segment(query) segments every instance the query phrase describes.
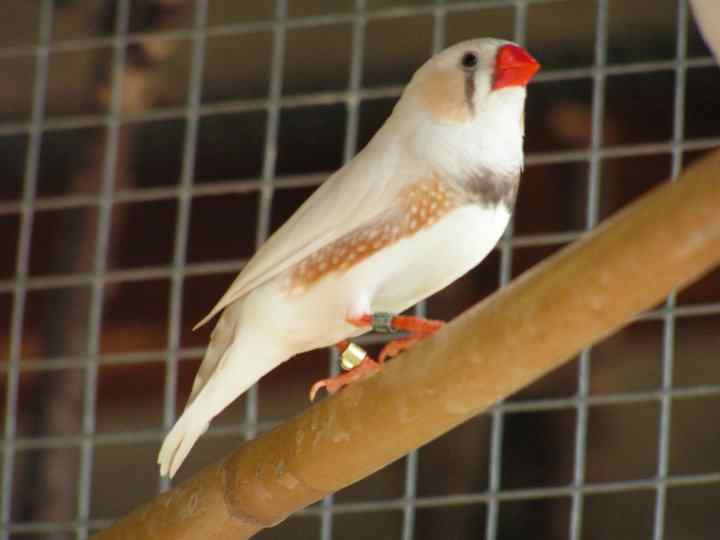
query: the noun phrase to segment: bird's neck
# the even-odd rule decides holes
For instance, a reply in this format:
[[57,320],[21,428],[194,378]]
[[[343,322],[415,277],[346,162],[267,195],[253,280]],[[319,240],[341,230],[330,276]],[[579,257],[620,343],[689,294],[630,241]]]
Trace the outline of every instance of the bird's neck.
[[445,124],[434,121],[429,115],[420,113],[405,114],[401,103],[386,125],[388,136],[383,145],[392,144],[415,160],[426,163],[428,168],[453,178],[467,178],[478,174],[495,173],[500,177],[511,178],[518,176],[523,167],[523,142],[524,130],[522,116],[523,95],[513,96],[497,110],[478,109],[476,120],[464,124],[452,123]]

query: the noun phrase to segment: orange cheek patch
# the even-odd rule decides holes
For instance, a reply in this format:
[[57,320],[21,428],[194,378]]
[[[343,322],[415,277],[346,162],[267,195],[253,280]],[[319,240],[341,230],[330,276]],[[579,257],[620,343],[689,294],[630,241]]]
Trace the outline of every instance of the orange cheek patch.
[[411,236],[420,230],[433,224],[461,203],[461,197],[435,177],[414,183],[400,193],[396,201],[397,212],[389,212],[388,216],[370,224],[361,227],[327,245],[301,261],[291,271],[289,286],[291,294],[299,294],[326,275],[335,272],[344,272],[386,247],[403,238]]
[[452,71],[437,71],[430,73],[423,79],[419,89],[419,99],[435,120],[454,123],[464,123],[470,119],[470,112],[465,102],[465,83],[464,74],[459,70]]

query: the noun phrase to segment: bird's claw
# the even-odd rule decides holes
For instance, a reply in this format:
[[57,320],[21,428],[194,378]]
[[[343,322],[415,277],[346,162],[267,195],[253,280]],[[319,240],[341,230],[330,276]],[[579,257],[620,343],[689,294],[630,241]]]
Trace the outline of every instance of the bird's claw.
[[334,377],[318,381],[311,387],[309,395],[310,402],[313,402],[319,390],[323,388],[330,394],[334,394],[344,387],[358,380],[363,379],[373,374],[378,371],[380,367],[378,363],[367,355],[361,363],[351,370],[340,374]]
[[395,357],[403,351],[409,348],[423,338],[416,336],[412,336],[410,337],[397,339],[389,342],[383,347],[378,356],[378,363],[383,364],[386,359]]

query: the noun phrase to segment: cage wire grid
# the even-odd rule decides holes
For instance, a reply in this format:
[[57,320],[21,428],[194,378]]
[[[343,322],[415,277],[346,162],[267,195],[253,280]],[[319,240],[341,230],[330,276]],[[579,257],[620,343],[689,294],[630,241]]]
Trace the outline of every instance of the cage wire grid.
[[[399,86],[364,88],[362,79],[367,25],[370,20],[428,14],[433,16],[432,53],[441,50],[446,44],[446,15],[451,12],[512,5],[514,9],[514,38],[520,44],[525,43],[529,4],[560,2],[556,0],[505,0],[412,6],[367,10],[366,0],[355,0],[353,13],[289,18],[287,0],[274,1],[274,20],[208,27],[208,0],[194,1],[193,29],[129,34],[130,0],[118,0],[114,36],[51,42],[54,0],[43,0],[38,23],[38,45],[0,49],[0,59],[32,55],[36,61],[30,122],[0,124],[0,135],[27,134],[28,140],[22,196],[19,201],[0,202],[0,214],[20,215],[14,280],[0,280],[0,292],[13,294],[8,361],[0,365],[7,378],[4,437],[2,443],[2,540],[16,533],[72,532],[78,540],[111,523],[111,519],[90,519],[92,466],[95,446],[159,441],[174,421],[179,362],[202,355],[202,347],[182,348],[180,338],[184,280],[189,277],[234,272],[245,261],[231,260],[209,263],[186,262],[193,199],[205,196],[249,192],[259,193],[256,247],[269,235],[274,192],[319,184],[325,176],[310,174],[287,177],[275,175],[281,109],[306,105],[339,103],[346,105],[346,122],[343,158],[346,162],[355,154],[358,144],[359,105],[364,99],[398,96]],[[664,539],[667,489],[672,486],[720,482],[720,472],[691,475],[670,475],[668,464],[673,400],[720,394],[720,385],[673,387],[675,328],[677,318],[720,314],[720,302],[678,306],[673,293],[661,308],[641,314],[637,319],[662,321],[662,384],[657,390],[596,395],[589,394],[591,348],[580,354],[576,395],[568,398],[534,399],[496,404],[490,413],[491,423],[488,486],[487,492],[434,496],[417,496],[418,452],[411,452],[406,459],[404,493],[397,499],[339,503],[331,496],[299,514],[320,517],[320,539],[332,539],[334,516],[345,513],[367,513],[392,509],[402,511],[402,540],[414,538],[416,509],[482,503],[487,507],[485,534],[488,540],[497,539],[500,502],[568,496],[571,502],[568,536],[573,540],[581,539],[585,495],[652,489],[655,494],[653,539]],[[684,151],[719,147],[720,138],[684,140],[685,74],[689,68],[713,65],[712,58],[687,58],[688,5],[678,1],[675,59],[608,65],[607,56],[608,0],[597,0],[593,66],[540,73],[538,80],[555,81],[588,78],[592,81],[592,131],[589,149],[528,154],[528,165],[585,161],[588,165],[585,230],[516,236],[511,225],[501,241],[499,286],[505,286],[511,278],[513,249],[524,246],[554,246],[578,239],[598,224],[602,165],[604,158],[670,154],[672,178],[682,169]],[[589,407],[602,404],[660,402],[657,473],[654,478],[588,484],[585,475]],[[501,475],[503,431],[507,413],[568,409],[576,411],[573,478],[571,485],[503,490]],[[605,82],[608,75],[649,73],[668,70],[675,73],[672,140],[665,142],[605,146],[602,139],[605,104]],[[76,521],[21,523],[11,521],[14,459],[20,450],[68,447],[81,448]],[[127,354],[100,354],[103,293],[106,284],[147,280],[165,277],[171,281],[166,349]],[[254,110],[267,111],[262,176],[254,181],[231,181],[195,186],[193,178],[200,118],[204,115]],[[20,363],[27,292],[90,284],[91,296],[87,354]],[[191,59],[186,106],[121,114],[126,47],[153,35],[169,40],[190,39]],[[166,365],[162,430],[99,433],[95,432],[98,370],[104,366],[162,361]],[[202,103],[202,78],[207,37],[253,32],[272,30],[269,91],[267,99]],[[177,186],[148,189],[114,190],[119,128],[128,123],[183,117],[186,121],[180,181]],[[287,29],[319,26],[339,22],[350,23],[352,42],[347,90],[282,96]],[[111,271],[106,267],[113,204],[155,200],[177,200],[172,265]],[[25,438],[17,435],[18,396],[20,371],[47,371],[82,368],[85,376],[82,434]],[[107,128],[100,195],[75,194],[45,197],[36,196],[41,136],[48,131],[99,126]],[[112,90],[108,114],[46,118],[45,111],[50,52],[91,49],[112,46]],[[92,272],[30,277],[29,263],[35,213],[44,210],[95,207],[99,210]],[[276,424],[259,420],[259,394],[256,386],[247,393],[244,423],[231,427],[211,427],[209,434],[240,434],[249,439]],[[329,352],[329,373],[337,373],[337,353]],[[170,488],[167,479],[158,480],[158,492]],[[418,305],[415,313],[425,315],[425,304]]]

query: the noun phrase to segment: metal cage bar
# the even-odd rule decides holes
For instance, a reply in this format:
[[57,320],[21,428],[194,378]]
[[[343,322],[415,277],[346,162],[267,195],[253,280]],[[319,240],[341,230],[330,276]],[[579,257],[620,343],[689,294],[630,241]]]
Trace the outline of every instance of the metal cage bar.
[[90,513],[91,481],[94,449],[93,438],[95,433],[98,374],[98,365],[94,359],[100,351],[100,336],[102,329],[102,315],[106,284],[104,278],[109,250],[113,203],[109,195],[114,191],[119,147],[119,134],[120,126],[118,119],[121,110],[123,97],[123,87],[121,83],[125,67],[126,45],[124,39],[128,29],[130,13],[130,0],[122,0],[117,3],[114,33],[116,37],[113,49],[110,96],[110,121],[108,125],[102,165],[100,202],[93,265],[93,273],[86,349],[91,359],[85,366],[84,396],[82,429],[84,437],[81,447],[81,457],[78,484],[78,520],[80,524],[76,531],[76,539],[85,540],[88,535],[88,528],[84,523],[89,519]]
[[[601,70],[607,63],[607,31],[609,12],[608,0],[598,0],[596,14],[594,64],[597,69],[593,78],[592,99],[591,154],[589,162],[588,189],[586,204],[586,227],[589,231],[597,225],[599,212],[599,199],[602,165],[602,161],[597,152],[602,146],[602,138],[605,102],[605,75]],[[588,421],[588,408],[581,398],[586,398],[589,394],[591,349],[588,348],[581,352],[578,367],[578,381],[577,394],[581,399],[576,410],[575,443],[573,481],[574,486],[582,485],[585,480],[585,473]],[[583,498],[581,493],[575,492],[572,497],[569,532],[571,540],[579,540],[582,534]]]
[[[166,365],[163,427],[169,431],[175,419],[175,406],[177,399],[178,362],[181,349],[181,318],[184,275],[183,269],[186,264],[187,248],[189,234],[192,199],[190,195],[195,168],[197,137],[199,122],[198,110],[202,96],[202,79],[205,55],[205,34],[197,31],[193,36],[185,134],[183,149],[183,156],[178,197],[178,208],[176,221],[169,310],[168,333],[168,352]],[[197,0],[195,4],[194,25],[196,29],[203,29],[207,23],[208,0]],[[165,490],[169,488],[170,483],[166,477],[160,477],[160,489]]]
[[[675,291],[669,295],[665,305],[668,311],[663,319],[662,368],[662,389],[668,392],[660,399],[660,412],[658,436],[658,455],[657,476],[660,481],[657,486],[656,493],[653,539],[658,540],[665,538],[665,522],[667,502],[667,486],[666,481],[669,471],[670,436],[672,413],[672,399],[676,317],[673,311],[677,303],[677,293]],[[671,167],[671,176],[674,182],[681,172],[683,161],[683,153],[681,147],[684,138],[685,116],[685,68],[679,65],[675,71],[675,78],[673,112],[673,145]],[[687,57],[687,41],[688,7],[685,1],[677,1],[676,58],[681,61]]]
[[39,43],[35,63],[35,75],[33,91],[32,114],[29,133],[30,138],[25,159],[25,170],[23,182],[23,195],[21,211],[21,222],[17,247],[15,278],[13,286],[13,306],[11,315],[10,338],[7,367],[5,422],[2,465],[3,469],[1,518],[3,526],[0,536],[3,540],[9,539],[12,503],[18,407],[18,398],[23,325],[27,296],[27,278],[29,271],[30,251],[33,228],[39,165],[39,156],[43,130],[42,125],[45,109],[48,74],[49,46],[52,28],[53,8],[53,0],[43,0],[38,26]]
[[[492,409],[491,417],[490,453],[489,460],[489,483],[488,488],[490,493],[500,493],[501,487],[502,444],[505,424],[503,402]],[[514,216],[510,221],[506,230],[499,244],[500,258],[499,287],[504,287],[511,281],[512,273],[514,230]],[[486,533],[486,540],[496,540],[499,530],[500,499],[496,497],[491,497],[487,504]],[[516,3],[514,17],[514,40],[521,45],[525,45],[527,30],[527,19],[528,3]]]
[[[714,66],[715,62],[710,56],[709,57],[687,58],[683,61],[665,60],[634,62],[605,66],[604,68],[588,67],[561,69],[541,73],[535,78],[538,82],[549,81],[569,81],[594,77],[596,72],[611,75],[652,73],[666,71],[673,71],[680,65],[686,68],[700,68]],[[399,86],[378,86],[378,87],[359,89],[356,95],[345,92],[319,92],[286,96],[279,99],[279,104],[285,108],[343,103],[350,99],[397,98],[403,88]],[[86,114],[51,117],[43,121],[42,126],[43,131],[105,126],[110,120],[107,114]],[[262,110],[268,109],[268,99],[246,99],[244,100],[229,100],[203,104],[198,108],[201,115]],[[182,118],[185,114],[185,108],[168,106],[149,110],[141,113],[128,113],[119,118],[122,124]],[[12,122],[0,122],[0,136],[28,134],[32,124]],[[640,148],[651,152],[660,148],[670,151],[666,143],[652,143],[648,145],[636,145]],[[633,145],[625,145],[620,148],[603,148],[602,152],[620,152],[627,151],[633,156]],[[705,148],[717,146],[717,142],[715,138],[708,141],[696,141],[687,143]],[[583,160],[583,151],[577,151],[572,154]],[[567,153],[549,153],[549,157],[557,154],[561,156]],[[51,52],[58,52],[50,46]],[[479,5],[488,6],[484,3]]]

